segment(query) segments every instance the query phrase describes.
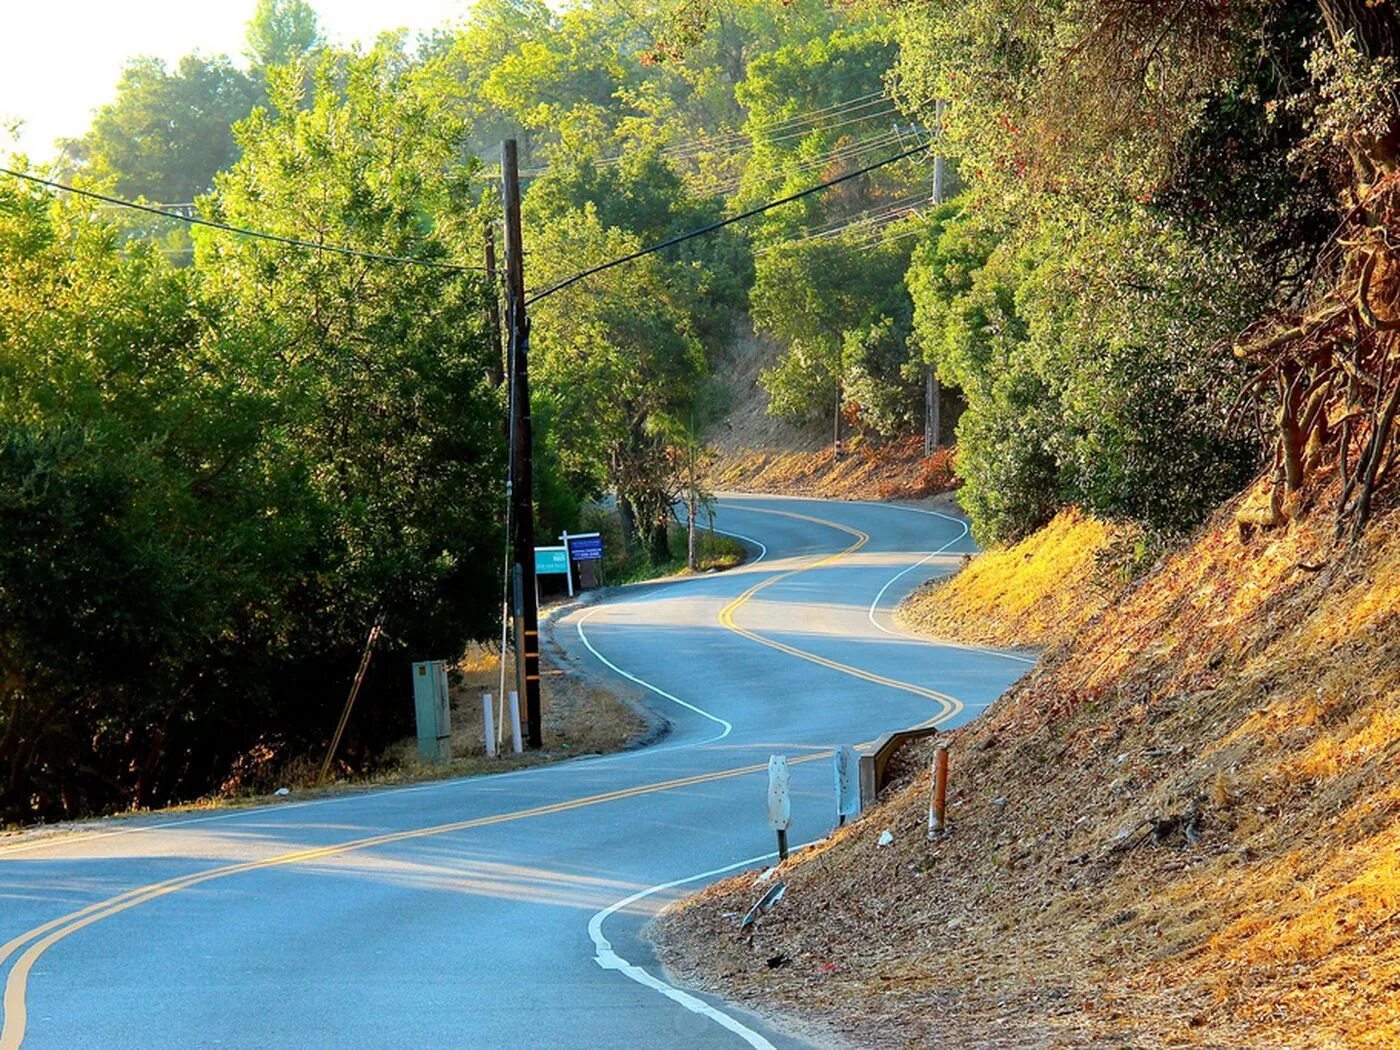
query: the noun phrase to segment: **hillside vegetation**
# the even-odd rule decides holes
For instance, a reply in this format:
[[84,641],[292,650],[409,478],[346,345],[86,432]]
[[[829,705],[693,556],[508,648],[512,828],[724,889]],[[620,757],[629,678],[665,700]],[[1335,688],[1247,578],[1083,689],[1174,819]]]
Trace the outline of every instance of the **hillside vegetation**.
[[[1075,629],[1078,643],[1056,651],[976,722],[951,734],[951,835],[931,843],[925,836],[929,747],[904,766],[912,772],[861,820],[784,865],[788,894],[749,943],[737,936],[736,920],[758,896],[752,876],[737,877],[670,911],[658,931],[668,965],[718,991],[824,1019],[861,1045],[1383,1047],[1400,1042],[1400,792],[1393,783],[1400,740],[1400,516],[1392,510],[1354,547],[1334,545],[1328,520],[1296,521],[1287,533],[1241,542],[1230,505],[1143,580]],[[1034,558],[1013,558],[996,558],[1005,586],[1046,593]],[[951,585],[942,592],[953,607],[979,612]],[[891,847],[876,846],[884,828],[895,834]],[[1003,646],[1026,639],[988,633]]]
[[1124,575],[1112,567],[1107,556],[1114,552],[1117,530],[1072,508],[1061,512],[1046,526],[1018,542],[989,550],[972,560],[950,580],[935,579],[923,586],[896,610],[896,621],[907,629],[933,637],[990,645],[1023,645],[1046,647],[1070,642],[1127,585]]
[[[908,197],[927,198],[926,158],[889,126],[899,109],[884,87],[896,50],[875,12],[811,1],[736,0],[686,26],[672,5],[479,0],[454,24],[415,40],[390,32],[367,46],[331,44],[306,0],[250,0],[245,60],[192,54],[173,64],[132,55],[111,99],[48,166],[9,156],[0,183],[0,825],[80,816],[200,797],[252,763],[298,767],[323,755],[370,636],[371,665],[340,751],[348,772],[373,770],[411,726],[410,660],[458,658],[471,643],[500,639],[508,393],[500,318],[502,139],[520,142],[528,288],[540,294],[581,271],[880,160],[870,175],[743,225],[721,228],[532,301],[530,363],[538,535],[577,532],[598,503],[618,508],[613,556],[632,573],[675,565],[672,509],[705,452],[700,436],[721,411],[715,375],[738,328],[753,329],[751,292],[774,319],[792,315],[803,266],[779,256],[810,233],[853,274],[877,260],[890,299],[901,301],[908,240],[850,255],[888,221],[916,218]],[[897,379],[909,349],[898,337],[849,354],[847,371],[881,392],[879,427],[907,426],[915,403]],[[834,321],[833,332],[863,334],[883,317],[862,315]],[[810,380],[836,388],[839,376],[817,368]]]
[[741,449],[721,454],[707,475],[713,488],[845,499],[917,499],[945,492],[957,487],[947,448],[925,455],[922,438],[913,437],[886,443],[861,445],[837,458],[830,444],[814,451],[759,449]]

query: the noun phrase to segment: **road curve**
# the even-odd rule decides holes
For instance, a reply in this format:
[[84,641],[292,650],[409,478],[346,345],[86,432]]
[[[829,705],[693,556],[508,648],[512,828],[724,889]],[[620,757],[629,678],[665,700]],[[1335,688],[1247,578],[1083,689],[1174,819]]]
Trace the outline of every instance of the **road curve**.
[[890,623],[889,612],[905,594],[973,548],[957,517],[897,506],[733,495],[720,500],[716,526],[745,539],[761,557],[732,572],[624,590],[609,602],[574,610],[555,626],[570,659],[641,684],[673,730],[654,748],[523,771],[225,812],[105,824],[69,835],[0,845],[0,1048],[481,1046],[784,1047],[802,1043],[725,1002],[667,984],[640,935],[645,922],[663,903],[737,868],[763,863],[774,844],[764,821],[767,758],[781,752],[792,762],[793,842],[820,838],[834,821],[829,748],[931,720],[950,727],[974,717],[1027,668],[1025,657],[909,639]]

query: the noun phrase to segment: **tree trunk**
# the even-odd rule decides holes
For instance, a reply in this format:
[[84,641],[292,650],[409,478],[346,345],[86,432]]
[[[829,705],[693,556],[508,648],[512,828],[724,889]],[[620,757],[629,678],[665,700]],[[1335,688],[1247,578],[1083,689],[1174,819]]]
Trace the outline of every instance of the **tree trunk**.
[[1333,44],[1339,44],[1349,34],[1360,52],[1368,57],[1377,58],[1400,53],[1400,23],[1393,5],[1387,0],[1377,3],[1373,0],[1319,0],[1319,6]]
[[619,494],[617,500],[619,518],[621,522],[624,552],[630,554],[635,549],[638,539],[637,521],[635,512],[632,504],[628,498]]
[[668,528],[667,522],[663,519],[651,525],[651,533],[650,552],[653,564],[660,565],[670,560],[671,554],[669,545]]
[[688,569],[693,572],[697,569],[697,498],[695,452],[692,439],[689,455],[689,471],[688,512],[687,522],[688,530],[687,542],[688,550],[687,559]]

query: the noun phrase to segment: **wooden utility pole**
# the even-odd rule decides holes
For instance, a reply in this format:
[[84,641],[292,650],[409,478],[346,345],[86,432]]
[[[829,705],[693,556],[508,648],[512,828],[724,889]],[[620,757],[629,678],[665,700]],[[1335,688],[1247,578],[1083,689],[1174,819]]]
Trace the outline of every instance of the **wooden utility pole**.
[[840,459],[843,453],[841,437],[841,418],[842,388],[841,379],[838,371],[836,383],[835,409],[833,427],[833,447],[834,459]]
[[527,745],[530,749],[542,748],[542,709],[540,688],[537,590],[534,559],[535,535],[533,507],[532,430],[528,378],[529,325],[525,303],[518,163],[516,141],[507,139],[502,145],[502,163],[506,280],[506,314],[511,385],[512,436],[510,494],[512,525],[513,573],[520,584],[515,589],[517,631],[515,640],[517,667],[523,680]]
[[691,425],[687,443],[689,460],[688,481],[688,555],[687,559],[688,569],[693,572],[697,570],[697,495],[696,472],[696,440],[694,430],[694,417],[692,411],[690,420]]
[[502,338],[499,297],[499,276],[497,271],[493,224],[488,221],[484,229],[484,257],[487,311],[486,322],[492,363],[488,371],[489,381],[493,387],[499,387],[504,380],[506,366],[503,360],[503,342]]
[[[924,450],[926,456],[931,454],[939,444],[941,420],[941,385],[933,367],[929,365],[926,370],[926,420]],[[932,204],[936,207],[942,203],[944,198],[944,162],[941,147],[944,102],[939,99],[936,103],[936,140],[939,148],[934,157]]]

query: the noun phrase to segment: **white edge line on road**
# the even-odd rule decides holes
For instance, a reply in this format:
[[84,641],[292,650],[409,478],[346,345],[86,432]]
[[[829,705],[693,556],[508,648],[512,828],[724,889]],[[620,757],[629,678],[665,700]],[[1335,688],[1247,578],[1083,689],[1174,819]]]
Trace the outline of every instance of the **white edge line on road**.
[[[557,771],[566,767],[580,768],[629,755],[625,754],[600,757],[584,756],[563,763],[485,775],[480,774],[402,786],[351,791],[341,795],[280,803],[263,803],[213,814],[203,815],[107,830],[70,834],[57,833],[26,842],[9,845],[0,844],[0,857],[49,848],[57,848],[95,840],[148,833],[206,823],[255,818],[302,808],[337,804],[364,798],[367,794],[379,797],[448,789],[489,779],[493,783],[503,779],[535,774],[545,770]],[[768,554],[767,548],[761,541],[739,534],[717,529],[712,530],[751,543],[761,552],[750,564],[756,564]],[[690,746],[701,746],[729,735],[727,730],[719,736]],[[646,749],[643,753],[655,753],[655,749]],[[598,655],[584,638],[585,644]]]
[[[585,622],[598,612],[624,603],[605,603],[593,607],[578,619],[576,626],[578,636],[590,653],[611,670],[624,678],[665,699],[722,726],[722,730],[718,735],[684,747],[696,747],[715,742],[728,736],[733,730],[732,723],[676,696],[624,670],[602,655],[589,639],[584,629]],[[748,542],[759,548],[760,552],[751,564],[756,564],[767,555],[767,547],[758,540],[735,533],[714,529],[712,531]]]
[[[595,960],[601,968],[618,972],[634,982],[660,994],[689,1011],[714,1022],[737,1036],[756,1050],[777,1050],[770,1041],[725,1012],[655,976],[618,955],[602,931],[604,921],[619,910],[656,893],[731,872],[736,869],[761,863],[776,856],[770,853],[683,878],[660,884],[627,896],[593,915],[588,924],[588,933],[595,946]],[[692,746],[699,746],[725,737],[733,729],[731,724],[623,670],[601,655],[588,639],[583,626],[588,617],[606,606],[597,606],[580,618],[577,625],[578,635],[590,652],[610,669],[646,689],[724,726],[720,735]],[[746,535],[713,528],[711,531],[738,539],[757,547],[760,553],[750,564],[756,564],[767,556],[768,550],[762,542]]]
[[999,657],[1032,665],[1037,662],[1035,658],[1026,657],[1001,650],[918,636],[908,632],[891,630],[880,623],[876,615],[878,607],[891,586],[904,576],[950,548],[968,535],[970,530],[967,522],[956,517],[927,509],[883,503],[869,503],[875,505],[933,516],[961,525],[962,532],[939,548],[929,553],[887,581],[874,598],[868,610],[868,617],[873,626],[888,635],[922,641],[937,645]]
[[[199,824],[265,817],[277,813],[309,807],[339,804],[372,795],[378,797],[448,789],[485,780],[494,781],[533,774],[546,770],[557,770],[570,766],[581,768],[630,756],[624,754],[598,757],[584,756],[570,762],[481,776],[477,775],[395,787],[353,791],[337,796],[282,803],[266,803],[219,813],[157,822],[130,827],[68,835],[60,833],[32,841],[0,846],[0,858],[41,849],[62,847],[94,840],[155,832]],[[873,501],[850,501],[935,516],[966,525],[956,517],[929,510]],[[712,531],[751,543],[761,552],[749,565],[757,564],[767,556],[769,550],[762,542],[746,535],[716,528]],[[937,642],[957,648],[1003,656],[1029,664],[1036,661],[1006,653],[948,642]],[[715,738],[681,747],[701,746],[724,738],[732,728],[727,722],[691,707],[699,713],[730,728]],[[619,673],[626,675],[599,654],[583,635],[581,620],[579,632],[585,644],[599,659]],[[653,691],[686,707],[691,706],[658,690]],[[801,502],[809,502],[795,497],[776,497]],[[653,749],[646,749],[638,754],[656,753]],[[888,633],[892,633],[876,622],[875,626]],[[599,604],[593,611],[607,607]],[[650,690],[650,684],[638,682]]]
[[690,1011],[715,1022],[736,1035],[756,1050],[777,1050],[771,1042],[736,1019],[693,995],[677,988],[616,954],[602,930],[603,922],[617,911],[656,893],[731,872],[736,869],[756,865],[771,859],[777,854],[769,853],[695,875],[657,885],[625,897],[595,914],[588,923],[588,932],[596,948],[595,960],[602,969],[617,971],[635,982],[659,993]]
[[[699,743],[710,743],[726,738],[732,731],[734,726],[730,722],[655,686],[621,668],[605,657],[594,647],[584,630],[584,625],[591,616],[602,609],[616,606],[611,604],[594,607],[580,617],[577,623],[577,634],[590,653],[612,671],[647,690],[667,700],[693,712],[721,726],[723,730],[717,735]],[[698,744],[685,746],[701,746]]]

